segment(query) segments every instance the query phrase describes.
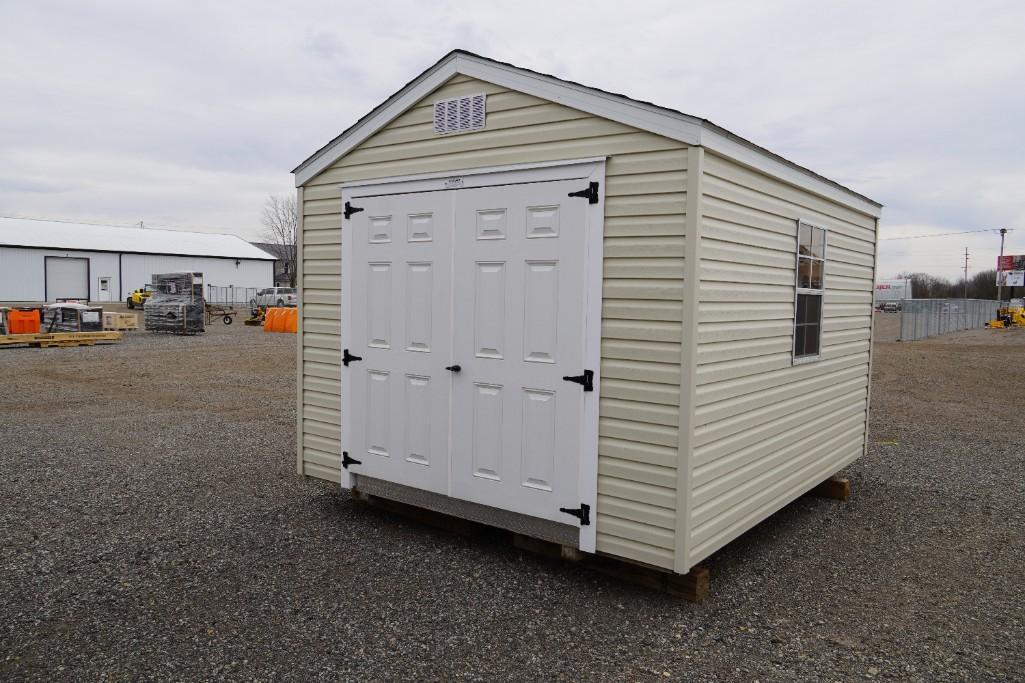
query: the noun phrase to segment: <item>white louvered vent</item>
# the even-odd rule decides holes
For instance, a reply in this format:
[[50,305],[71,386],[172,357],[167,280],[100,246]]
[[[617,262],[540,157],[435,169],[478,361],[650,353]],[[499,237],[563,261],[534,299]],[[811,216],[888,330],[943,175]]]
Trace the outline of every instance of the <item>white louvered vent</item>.
[[485,125],[485,113],[486,94],[478,94],[463,97],[437,101],[434,105],[434,132],[438,134],[447,134],[465,132],[483,129]]

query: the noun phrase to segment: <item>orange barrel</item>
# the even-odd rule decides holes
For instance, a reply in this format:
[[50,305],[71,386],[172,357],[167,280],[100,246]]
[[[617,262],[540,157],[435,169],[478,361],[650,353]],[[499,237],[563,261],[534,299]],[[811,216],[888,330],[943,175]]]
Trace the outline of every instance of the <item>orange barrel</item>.
[[10,310],[7,315],[9,334],[38,334],[40,331],[40,312],[37,308],[30,310]]
[[269,308],[267,312],[267,316],[264,328],[265,331],[274,332],[283,332],[285,322],[284,318],[285,310],[281,308]]
[[264,332],[274,332],[274,322],[277,316],[277,308],[267,308],[265,314],[263,328]]
[[285,328],[284,332],[297,333],[298,317],[298,308],[289,308],[287,311],[287,315]]

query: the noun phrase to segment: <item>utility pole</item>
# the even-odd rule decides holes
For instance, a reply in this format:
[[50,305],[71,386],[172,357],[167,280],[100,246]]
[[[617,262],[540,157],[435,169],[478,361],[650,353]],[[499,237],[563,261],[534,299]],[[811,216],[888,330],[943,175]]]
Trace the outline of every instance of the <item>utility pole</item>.
[[1002,227],[1000,230],[1000,260],[998,260],[997,284],[998,288],[998,293],[997,300],[998,302],[1002,300],[1002,281],[1000,277],[1000,262],[1002,259],[1004,252],[1004,242],[1007,229]]
[[963,282],[963,298],[967,301],[968,270],[969,252],[967,246],[965,250],[964,281]]

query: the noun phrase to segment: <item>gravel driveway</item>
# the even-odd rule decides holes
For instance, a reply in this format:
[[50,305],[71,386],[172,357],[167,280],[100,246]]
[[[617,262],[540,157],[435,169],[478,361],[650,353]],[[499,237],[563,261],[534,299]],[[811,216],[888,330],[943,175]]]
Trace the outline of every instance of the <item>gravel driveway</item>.
[[855,493],[848,503],[802,498],[710,559],[713,595],[700,606],[673,600],[569,564],[539,558],[514,549],[502,538],[462,538],[352,503],[337,487],[295,475],[295,336],[268,334],[236,324],[191,339],[133,333],[120,345],[75,349],[0,349],[0,680],[536,680],[841,681],[877,678],[930,681],[1024,680],[1025,668],[1025,422],[1021,416],[1025,329],[913,343],[878,342],[871,451],[848,472]]

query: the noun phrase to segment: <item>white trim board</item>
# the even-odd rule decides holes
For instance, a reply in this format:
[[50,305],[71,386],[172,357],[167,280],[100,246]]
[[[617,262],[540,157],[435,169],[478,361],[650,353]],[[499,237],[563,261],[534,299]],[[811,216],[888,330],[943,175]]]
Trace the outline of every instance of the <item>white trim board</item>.
[[338,184],[343,192],[349,191],[350,198],[406,193],[440,191],[511,184],[590,178],[596,164],[604,164],[606,157],[593,157],[589,158],[468,169],[455,173],[446,171],[350,182]]
[[881,216],[881,205],[843,186],[770,152],[703,119],[492,60],[462,51],[453,51],[294,169],[296,187],[303,185],[457,74],[475,78],[554,102],[691,145],[698,145],[759,171],[873,217]]

